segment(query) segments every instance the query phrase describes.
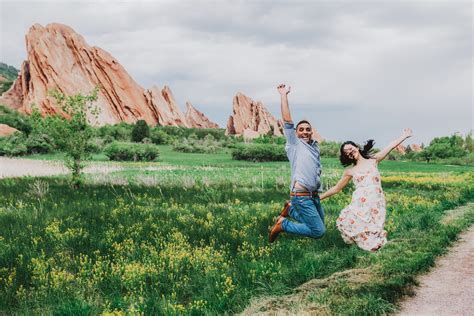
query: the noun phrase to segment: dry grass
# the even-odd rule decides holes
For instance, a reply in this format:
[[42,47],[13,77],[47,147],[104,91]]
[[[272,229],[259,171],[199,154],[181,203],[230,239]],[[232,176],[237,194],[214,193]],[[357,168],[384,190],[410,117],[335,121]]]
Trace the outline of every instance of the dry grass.
[[328,306],[314,298],[323,290],[339,282],[344,282],[348,285],[357,286],[369,282],[374,281],[376,277],[373,266],[369,269],[351,269],[335,273],[326,278],[320,279],[313,279],[296,288],[294,293],[282,296],[262,297],[254,299],[248,307],[243,311],[241,315],[267,315],[271,316],[276,315],[331,315],[330,310]]

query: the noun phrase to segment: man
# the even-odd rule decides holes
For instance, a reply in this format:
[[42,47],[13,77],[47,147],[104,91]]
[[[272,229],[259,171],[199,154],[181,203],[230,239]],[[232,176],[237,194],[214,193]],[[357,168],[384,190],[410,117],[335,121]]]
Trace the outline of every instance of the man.
[[[291,167],[291,181],[290,190],[291,202],[287,202],[271,230],[269,236],[269,241],[273,243],[281,232],[286,232],[313,238],[319,238],[323,236],[325,232],[324,217],[324,211],[321,205],[318,193],[322,191],[320,181],[321,169],[319,144],[322,140],[321,136],[314,130],[309,122],[305,120],[301,121],[297,124],[295,129],[290,113],[288,102],[288,95],[290,92],[290,87],[286,88],[285,84],[280,84],[277,88],[281,97],[281,106],[282,118],[284,122],[284,132],[287,142],[285,147]],[[290,221],[287,217],[292,217],[295,221]]]

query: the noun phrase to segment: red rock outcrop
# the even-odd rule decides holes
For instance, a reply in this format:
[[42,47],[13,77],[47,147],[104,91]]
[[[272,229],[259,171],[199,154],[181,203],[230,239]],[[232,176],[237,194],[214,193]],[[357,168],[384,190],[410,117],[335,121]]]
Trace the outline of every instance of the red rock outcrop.
[[415,152],[419,152],[423,150],[423,149],[420,145],[416,144],[411,144],[410,146],[411,150]]
[[395,146],[395,151],[396,151],[402,155],[405,155],[406,153],[406,148],[402,145],[404,144],[399,144],[396,148]]
[[267,134],[271,131],[274,136],[279,136],[283,135],[282,130],[282,122],[278,120],[271,114],[268,111],[261,102],[255,102],[250,98],[239,92],[233,99],[233,113],[229,118],[227,124],[226,134],[233,135],[242,135],[246,138],[254,138],[260,135]]
[[186,119],[190,126],[190,127],[201,128],[219,128],[218,124],[215,123],[211,121],[201,112],[194,108],[190,102],[186,102],[186,111],[185,115]]
[[158,125],[166,125],[179,126],[190,127],[185,117],[174,98],[173,94],[168,86],[164,86],[164,88],[160,89],[155,85],[150,89],[146,91],[147,100],[153,107],[157,109]]
[[99,125],[123,122],[132,123],[142,118],[150,124],[189,126],[184,115],[179,108],[169,88],[165,86],[163,90],[154,87],[150,90],[145,90],[139,85],[134,80],[113,56],[100,48],[89,46],[81,35],[77,34],[73,29],[65,25],[53,23],[44,27],[38,24],[32,26],[26,36],[26,41],[28,60],[23,63],[19,76],[10,89],[0,99],[1,103],[25,113],[31,113],[31,107],[34,103],[43,114],[61,113],[50,93],[53,89],[68,95],[80,93],[89,94],[95,87],[99,87],[98,99],[96,104],[101,111],[97,120],[90,116],[91,121]]
[[2,124],[0,122],[0,137],[5,137],[10,135],[18,131],[17,129],[9,126],[10,125]]

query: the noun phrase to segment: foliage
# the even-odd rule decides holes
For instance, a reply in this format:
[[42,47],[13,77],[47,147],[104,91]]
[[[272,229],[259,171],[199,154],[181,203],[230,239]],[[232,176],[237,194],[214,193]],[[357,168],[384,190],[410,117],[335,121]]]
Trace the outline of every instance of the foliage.
[[339,157],[341,142],[329,141],[323,141],[323,142],[319,144],[320,152],[320,153],[322,157],[328,157],[337,158]]
[[22,156],[28,153],[28,149],[26,143],[26,138],[24,134],[20,132],[16,132],[11,135],[7,137],[0,137],[0,156]]
[[258,137],[253,139],[252,142],[252,143],[259,144],[272,144],[283,145],[287,142],[286,141],[285,137],[279,136],[268,135],[264,134],[266,135],[261,135]]
[[[218,164],[211,168],[204,168],[199,162],[207,157],[201,155],[194,165],[178,165],[154,171],[138,169],[141,164],[133,164],[131,169],[109,175],[88,176],[80,190],[72,190],[62,177],[37,179],[31,178],[0,180],[0,301],[0,312],[8,314],[142,314],[149,315],[208,314],[236,314],[242,312],[251,301],[266,296],[282,296],[307,281],[315,279],[317,285],[300,304],[308,304],[328,314],[347,314],[356,315],[392,313],[399,298],[416,282],[414,276],[427,270],[463,229],[473,222],[471,213],[446,226],[439,222],[446,210],[472,198],[474,180],[469,173],[447,172],[458,168],[392,161],[383,162],[382,177],[388,210],[386,225],[390,242],[375,255],[344,244],[335,226],[339,211],[350,202],[350,190],[325,201],[327,234],[318,241],[284,235],[272,246],[267,243],[268,231],[287,197],[289,170],[288,162],[255,164],[234,161],[232,165]],[[334,160],[325,161],[323,182],[336,180],[343,169],[330,167],[338,163]],[[190,156],[170,151],[175,162]],[[403,166],[404,171],[398,172],[398,166]]]
[[214,139],[218,140],[222,140],[226,138],[225,133],[225,129],[209,128],[189,128],[174,126],[156,126],[155,128],[163,131],[172,138],[175,139],[189,138],[193,133],[199,140],[204,139],[208,135],[212,135]]
[[223,149],[222,145],[219,141],[215,140],[211,134],[207,134],[203,139],[199,139],[196,134],[191,134],[188,138],[184,138],[180,141],[175,141],[173,144],[173,150],[186,153],[216,153]]
[[150,138],[152,142],[153,143],[158,145],[159,144],[168,144],[170,140],[170,138],[168,134],[164,131],[158,127],[154,127],[156,128],[151,129],[150,134]]
[[133,127],[132,131],[131,140],[134,142],[140,142],[145,138],[149,138],[150,136],[150,129],[148,125],[145,120],[138,120],[134,126]]
[[0,123],[8,125],[17,129],[25,133],[25,134],[29,134],[32,128],[30,120],[28,116],[22,114],[17,111],[2,105],[0,105]]
[[91,147],[90,142],[93,137],[93,130],[88,121],[88,113],[96,117],[98,116],[98,108],[92,105],[92,102],[96,101],[98,96],[98,87],[91,94],[85,96],[80,93],[72,96],[67,96],[57,91],[51,92],[55,98],[58,105],[69,118],[58,116],[51,118],[57,122],[55,131],[57,139],[61,141],[62,148],[66,154],[65,159],[65,164],[72,173],[72,184],[76,189],[81,183],[82,170],[84,167],[84,161],[90,157],[90,153]]
[[15,80],[17,78],[19,71],[19,70],[12,66],[6,64],[2,62],[0,62],[0,75],[1,75],[5,78],[11,81]]
[[120,123],[112,125],[108,124],[95,129],[96,136],[106,139],[107,137],[109,144],[111,139],[119,141],[130,141],[132,133],[133,125],[124,122],[120,122]]
[[103,151],[110,160],[121,161],[153,161],[159,156],[159,152],[158,148],[154,145],[149,144],[129,143],[113,142],[107,146]]
[[17,78],[19,71],[15,68],[4,63],[0,62],[0,76],[1,76],[7,80],[1,81],[0,82],[0,95],[4,93],[5,91],[9,90],[13,83],[16,78]]
[[235,147],[232,152],[232,158],[236,160],[246,160],[258,162],[267,161],[283,161],[288,160],[285,150],[284,145],[262,144],[250,144],[246,145],[240,145]]

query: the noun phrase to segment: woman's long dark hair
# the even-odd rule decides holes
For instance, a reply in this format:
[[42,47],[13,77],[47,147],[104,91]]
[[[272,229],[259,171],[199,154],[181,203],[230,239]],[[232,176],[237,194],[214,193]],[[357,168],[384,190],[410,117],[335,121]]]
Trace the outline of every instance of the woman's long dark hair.
[[363,157],[367,159],[373,158],[373,147],[375,143],[375,141],[371,139],[367,141],[366,142],[362,148],[360,145],[358,145],[352,141],[347,141],[342,144],[340,148],[340,161],[342,165],[346,167],[350,165],[355,165],[357,161],[354,159],[349,157],[344,151],[344,146],[349,144],[359,148],[359,151],[362,156]]

